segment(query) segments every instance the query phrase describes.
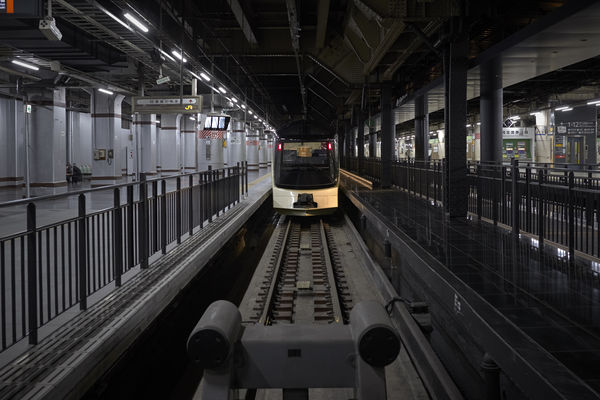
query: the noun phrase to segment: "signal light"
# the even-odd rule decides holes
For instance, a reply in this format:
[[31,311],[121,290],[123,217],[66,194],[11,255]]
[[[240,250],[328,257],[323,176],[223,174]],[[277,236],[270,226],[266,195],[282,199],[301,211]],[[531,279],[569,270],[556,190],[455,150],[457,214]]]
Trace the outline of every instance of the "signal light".
[[278,146],[278,150],[281,151],[282,149],[282,143],[279,143]]
[[332,149],[332,143],[330,142],[328,142],[328,150],[331,151]]

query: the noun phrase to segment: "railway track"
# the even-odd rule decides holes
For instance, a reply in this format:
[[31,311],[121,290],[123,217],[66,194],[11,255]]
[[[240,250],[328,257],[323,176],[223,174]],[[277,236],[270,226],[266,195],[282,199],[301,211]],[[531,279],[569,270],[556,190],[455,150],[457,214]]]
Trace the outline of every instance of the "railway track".
[[278,236],[260,287],[251,319],[257,323],[268,325],[302,323],[306,324],[317,323],[323,324],[336,323],[347,323],[352,305],[352,300],[335,241],[328,224],[321,219],[292,218],[286,221],[285,229],[281,229]]

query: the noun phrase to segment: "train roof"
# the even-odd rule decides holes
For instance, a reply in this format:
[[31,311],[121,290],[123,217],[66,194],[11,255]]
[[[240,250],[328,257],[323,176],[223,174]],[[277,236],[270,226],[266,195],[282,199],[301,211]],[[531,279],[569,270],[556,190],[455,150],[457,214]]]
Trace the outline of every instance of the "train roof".
[[281,139],[292,139],[315,140],[331,138],[335,137],[335,132],[329,128],[311,121],[301,120],[297,120],[289,123],[277,130],[277,136]]

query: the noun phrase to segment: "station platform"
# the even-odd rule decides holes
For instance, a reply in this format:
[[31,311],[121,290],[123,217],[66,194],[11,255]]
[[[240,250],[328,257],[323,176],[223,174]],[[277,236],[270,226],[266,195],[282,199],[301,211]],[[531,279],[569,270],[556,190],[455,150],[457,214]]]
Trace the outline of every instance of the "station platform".
[[[442,207],[398,189],[374,189],[367,181],[344,171],[342,178],[342,190],[358,210],[365,232],[381,231],[381,236],[400,243],[391,258],[395,267],[387,272],[400,296],[414,296],[431,304],[432,315],[436,315],[435,307],[446,310],[437,314],[449,317],[447,321],[439,321],[434,329],[443,329],[442,324],[457,323],[455,345],[469,349],[466,353],[487,353],[510,377],[523,390],[525,386],[551,380],[548,393],[566,395],[570,398],[597,398],[600,391],[600,305],[600,262],[579,254],[570,260],[566,250],[546,242],[541,249],[536,239],[522,235],[517,240],[507,229],[477,220],[476,215],[463,220],[447,218]],[[539,383],[537,395],[543,391]],[[373,246],[383,248],[379,242]]]
[[[124,353],[188,283],[204,269],[207,264],[268,198],[271,191],[271,181],[270,168],[249,174],[248,195],[226,212],[213,217],[212,221],[202,228],[195,231],[193,236],[185,234],[180,245],[170,245],[166,255],[157,254],[149,259],[149,267],[145,269],[134,268],[124,274],[122,286],[118,287],[112,285],[88,298],[88,308],[85,312],[73,307],[40,329],[38,345],[31,346],[22,341],[0,355],[0,399],[20,398],[51,399],[80,398]],[[99,198],[96,205],[101,206]]]

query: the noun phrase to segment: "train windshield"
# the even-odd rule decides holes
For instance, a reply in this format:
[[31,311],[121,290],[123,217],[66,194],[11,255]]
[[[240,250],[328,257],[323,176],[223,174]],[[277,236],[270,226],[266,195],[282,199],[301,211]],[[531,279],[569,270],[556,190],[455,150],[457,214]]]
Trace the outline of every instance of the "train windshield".
[[337,185],[338,167],[336,160],[334,145],[335,141],[325,141],[303,142],[278,142],[276,146],[274,159],[275,163],[274,175],[275,181],[275,186],[283,188],[288,188],[309,189],[331,187]]

